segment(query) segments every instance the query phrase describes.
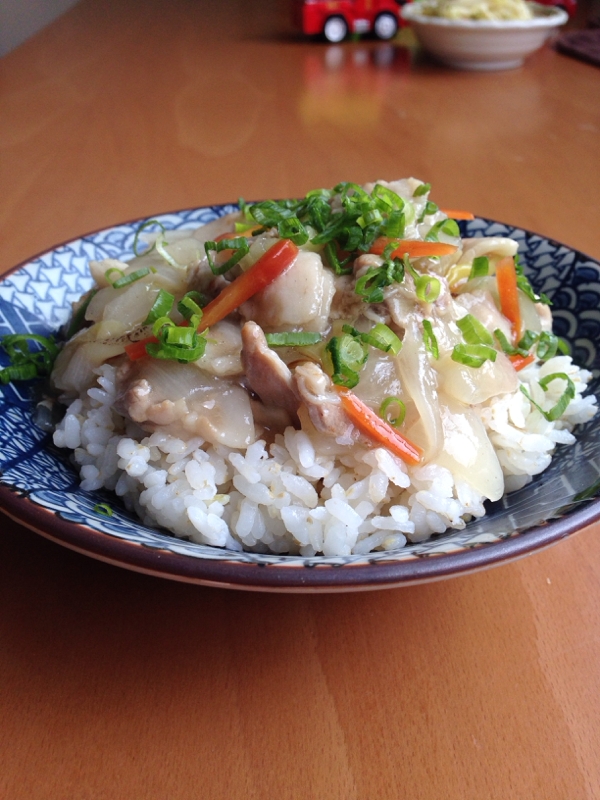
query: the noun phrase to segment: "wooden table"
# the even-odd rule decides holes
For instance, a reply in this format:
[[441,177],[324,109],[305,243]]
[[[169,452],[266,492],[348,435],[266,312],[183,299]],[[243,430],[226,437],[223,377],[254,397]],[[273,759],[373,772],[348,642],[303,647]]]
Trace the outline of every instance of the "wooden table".
[[[598,525],[529,559],[460,579],[396,590],[342,596],[277,596],[208,589],[156,579],[112,567],[61,548],[1,517],[0,552],[0,797],[10,800],[157,798],[349,798],[464,800],[576,800],[600,797],[600,554]],[[320,185],[413,175],[432,183],[436,202],[529,228],[600,257],[600,72],[546,48],[518,71],[484,74],[445,71],[410,48],[356,41],[336,47],[304,41],[291,32],[287,3],[248,3],[84,0],[61,19],[0,62],[0,179],[1,269],[82,232],[158,212],[208,203],[298,195]]]

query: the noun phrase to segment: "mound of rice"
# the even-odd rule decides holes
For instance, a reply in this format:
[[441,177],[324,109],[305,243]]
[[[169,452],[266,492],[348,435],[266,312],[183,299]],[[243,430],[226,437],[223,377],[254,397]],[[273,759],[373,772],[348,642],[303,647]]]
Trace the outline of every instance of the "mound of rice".
[[[164,528],[175,535],[198,543],[242,551],[338,556],[396,549],[450,529],[462,529],[469,519],[485,515],[484,498],[463,480],[455,479],[449,470],[434,463],[411,468],[384,449],[310,437],[306,432],[289,427],[268,446],[264,440],[255,441],[244,451],[207,443],[200,438],[183,441],[159,431],[150,435],[115,411],[114,367],[106,364],[98,370],[97,385],[75,398],[71,398],[65,416],[54,433],[55,445],[73,450],[73,459],[80,471],[83,490],[112,489],[148,526]],[[556,446],[574,443],[573,426],[587,421],[597,412],[594,396],[581,397],[592,374],[575,366],[569,356],[557,356],[540,365],[534,363],[518,373],[522,384],[545,411],[557,403],[562,391],[561,382],[553,381],[545,393],[537,381],[553,373],[566,373],[576,385],[576,395],[560,419],[550,423],[521,391],[498,396],[476,408],[501,463],[507,492],[520,488],[548,466]]]

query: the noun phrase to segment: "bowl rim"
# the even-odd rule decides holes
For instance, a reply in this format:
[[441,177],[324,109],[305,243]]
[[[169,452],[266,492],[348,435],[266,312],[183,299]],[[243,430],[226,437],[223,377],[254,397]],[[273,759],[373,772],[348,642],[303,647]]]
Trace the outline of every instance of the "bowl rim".
[[[301,592],[324,593],[371,590],[413,585],[468,574],[503,564],[534,553],[579,532],[600,519],[600,497],[591,498],[581,507],[564,516],[550,519],[523,531],[518,530],[492,543],[479,543],[455,553],[432,553],[405,560],[399,559],[356,564],[348,563],[331,563],[302,565],[297,564],[248,562],[239,561],[233,551],[228,559],[209,559],[187,555],[125,539],[92,528],[84,523],[71,521],[30,499],[28,491],[0,482],[0,510],[16,522],[52,541],[82,554],[110,564],[146,574],[199,585],[242,590],[297,593]],[[228,202],[178,209],[111,224],[65,240],[23,260],[0,275],[0,281],[40,258],[69,244],[121,226],[131,225],[150,218],[181,214],[198,209],[221,208],[236,205]],[[552,242],[558,242],[552,237],[509,223],[477,215],[475,219],[518,229]],[[570,245],[560,242],[565,247],[600,267],[600,261]]]
[[0,507],[7,516],[45,538],[79,553],[110,564],[157,577],[212,587],[254,591],[300,593],[326,593],[395,588],[456,577],[498,566],[535,553],[582,531],[589,525],[600,520],[600,498],[596,498],[579,510],[488,545],[484,544],[455,553],[434,554],[407,561],[389,560],[364,564],[327,564],[310,566],[252,563],[238,561],[234,552],[227,561],[198,558],[120,538],[93,529],[82,523],[70,521],[22,496],[6,485],[0,485]]
[[406,21],[420,25],[429,25],[449,30],[492,31],[512,31],[550,28],[562,25],[568,21],[568,13],[557,6],[546,6],[534,3],[536,10],[543,9],[538,16],[528,20],[485,20],[451,19],[419,13],[421,4],[418,0],[416,2],[408,3],[401,8],[401,15]]

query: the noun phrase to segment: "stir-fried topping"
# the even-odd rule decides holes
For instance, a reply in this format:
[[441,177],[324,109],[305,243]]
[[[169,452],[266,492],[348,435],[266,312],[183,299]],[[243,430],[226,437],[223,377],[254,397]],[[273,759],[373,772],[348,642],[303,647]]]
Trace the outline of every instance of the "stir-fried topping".
[[[567,345],[552,333],[547,297],[535,293],[518,259],[516,242],[501,237],[462,239],[458,221],[473,218],[467,211],[443,211],[430,198],[430,184],[410,180],[361,186],[347,182],[307,193],[303,198],[240,204],[240,210],[192,231],[167,231],[157,219],[142,223],[133,239],[134,258],[128,263],[110,259],[90,264],[97,285],[76,305],[61,353],[54,340],[33,336],[4,338],[2,345],[12,363],[0,372],[2,382],[48,375],[56,358],[53,381],[61,392],[92,384],[96,368],[109,359],[119,365],[120,395],[127,415],[148,430],[162,425],[232,446],[252,440],[252,429],[279,430],[287,424],[310,425],[332,437],[346,441],[348,428],[367,440],[381,444],[412,465],[441,453],[456,415],[463,409],[517,389],[528,366],[568,353]],[[534,400],[525,387],[521,389],[548,421],[559,417],[576,394],[563,366],[541,380]],[[551,382],[562,380],[565,387],[556,403],[556,382],[543,411],[539,401]],[[466,416],[470,437],[484,436],[474,416]]]

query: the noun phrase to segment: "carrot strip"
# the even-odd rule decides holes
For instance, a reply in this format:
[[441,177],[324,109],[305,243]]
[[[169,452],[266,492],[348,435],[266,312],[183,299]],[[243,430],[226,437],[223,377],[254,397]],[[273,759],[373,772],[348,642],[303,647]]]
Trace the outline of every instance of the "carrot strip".
[[471,212],[460,210],[456,210],[440,209],[446,216],[452,219],[459,220],[474,220],[475,218],[473,213]]
[[513,257],[506,257],[499,260],[496,265],[496,278],[498,289],[501,313],[512,323],[512,328],[515,341],[518,341],[521,335],[521,316],[519,303],[516,268]]
[[215,237],[213,241],[218,242],[225,239],[230,239],[235,238],[239,235],[234,232],[235,231],[229,231],[231,232],[226,232]]
[[528,356],[524,356],[517,354],[509,356],[509,359],[514,367],[515,371],[519,371],[535,361],[535,354],[529,354]]
[[[286,270],[295,259],[298,253],[298,248],[291,240],[283,239],[277,242],[258,259],[253,266],[233,280],[220,294],[203,309],[203,316],[197,329],[199,333],[223,319],[256,293],[267,286]],[[146,356],[146,344],[159,342],[156,337],[152,336],[125,346],[125,351],[132,361]],[[182,325],[188,325],[188,321],[184,321]]]
[[256,293],[267,286],[286,270],[295,259],[298,253],[298,248],[290,239],[283,239],[278,241],[257,260],[254,265],[235,279],[212,301],[203,310],[203,314],[198,330],[199,333],[224,318]]
[[417,240],[397,240],[387,237],[378,237],[370,248],[370,253],[374,254],[381,255],[390,244],[398,245],[391,254],[391,257],[395,257],[402,258],[405,254],[411,258],[428,257],[449,255],[457,250],[457,246],[439,242],[429,242]]
[[158,338],[152,336],[132,343],[125,346],[125,351],[130,360],[134,361],[147,356],[146,345],[150,343],[158,343]]
[[422,450],[412,443],[380,417],[354,394],[346,390],[340,390],[340,395],[343,408],[355,427],[371,440],[382,445],[410,465],[416,465],[420,463],[422,456]]

